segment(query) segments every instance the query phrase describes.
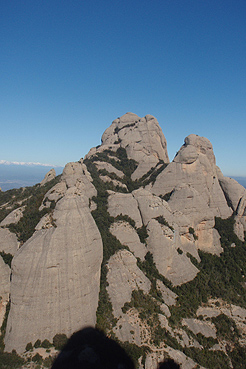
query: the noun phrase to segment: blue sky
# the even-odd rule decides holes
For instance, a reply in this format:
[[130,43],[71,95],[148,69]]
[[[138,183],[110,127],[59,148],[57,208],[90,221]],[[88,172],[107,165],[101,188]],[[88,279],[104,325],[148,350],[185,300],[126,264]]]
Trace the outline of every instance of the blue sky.
[[170,161],[183,143],[185,137],[191,133],[207,137],[213,144],[217,162],[225,175],[246,176],[245,158],[246,114],[246,1],[174,0],[150,1],[140,0],[125,1],[43,0],[0,0],[0,46],[1,50],[0,67],[0,117],[1,133],[0,160],[23,162],[38,162],[62,166],[71,161],[79,160],[94,146],[100,144],[101,135],[114,119],[130,111],[142,116],[152,114],[157,118],[167,140]]

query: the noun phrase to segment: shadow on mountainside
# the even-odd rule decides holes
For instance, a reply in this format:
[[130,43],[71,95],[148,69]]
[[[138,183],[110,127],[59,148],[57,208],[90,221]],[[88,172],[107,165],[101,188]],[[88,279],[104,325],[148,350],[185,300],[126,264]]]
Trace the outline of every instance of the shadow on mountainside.
[[105,369],[134,369],[134,363],[119,344],[105,335],[102,331],[89,327],[88,327],[73,334],[58,356],[53,365],[52,369]]
[[[112,339],[107,337],[101,330],[90,327],[81,330],[73,334],[64,347],[53,364],[52,369],[130,369],[135,369],[134,363],[121,346],[117,342]],[[181,367],[171,359],[168,359],[158,365],[158,369],[178,369]]]

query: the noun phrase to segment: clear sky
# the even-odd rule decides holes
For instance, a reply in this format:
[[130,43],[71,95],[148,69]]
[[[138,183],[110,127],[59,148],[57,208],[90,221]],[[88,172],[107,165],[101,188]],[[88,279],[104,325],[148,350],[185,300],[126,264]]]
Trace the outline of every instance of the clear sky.
[[218,164],[225,175],[246,176],[246,152],[245,148],[246,128],[246,1],[236,0],[154,0],[150,1],[140,0],[0,0],[0,119],[1,133],[0,160],[23,162],[37,162],[63,166],[70,161],[77,161],[87,153],[91,147],[98,145],[102,134],[114,119],[129,111],[141,116],[152,114],[157,118],[167,140],[170,161],[183,143],[184,138],[191,133],[207,137],[212,142]]

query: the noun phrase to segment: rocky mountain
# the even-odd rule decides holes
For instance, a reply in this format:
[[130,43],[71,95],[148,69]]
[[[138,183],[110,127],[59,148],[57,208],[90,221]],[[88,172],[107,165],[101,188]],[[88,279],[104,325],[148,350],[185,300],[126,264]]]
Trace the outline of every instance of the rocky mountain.
[[15,350],[21,355],[38,342],[52,342],[56,334],[69,336],[75,331],[89,325],[96,325],[121,343],[134,359],[139,368],[154,369],[163,357],[172,357],[185,368],[234,368],[243,368],[246,357],[245,349],[246,345],[246,246],[245,242],[246,222],[246,189],[231,178],[224,177],[216,163],[212,145],[208,139],[192,134],[186,137],[174,160],[170,164],[165,138],[156,119],[151,115],[141,118],[134,114],[128,113],[113,121],[103,134],[101,145],[91,149],[84,159],[67,164],[61,176],[55,177],[54,171],[49,172],[40,185],[0,193],[0,242],[1,302],[0,309],[2,350],[9,352]]

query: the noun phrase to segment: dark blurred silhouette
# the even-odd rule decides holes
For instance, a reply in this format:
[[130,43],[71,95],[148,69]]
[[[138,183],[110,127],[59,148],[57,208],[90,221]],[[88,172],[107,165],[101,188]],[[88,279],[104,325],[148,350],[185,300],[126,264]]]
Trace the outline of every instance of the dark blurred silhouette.
[[[101,330],[90,327],[81,330],[73,334],[57,357],[51,369],[135,369],[134,364],[132,360],[118,343],[112,339],[107,337]],[[168,359],[159,364],[158,369],[180,369],[180,366],[171,359]]]
[[108,337],[102,332],[100,330],[88,327],[73,334],[59,354],[52,367],[52,369],[122,369],[134,369],[134,363],[121,346],[116,342]]
[[159,364],[158,369],[180,369],[180,366],[176,363],[175,363],[173,359],[167,359],[165,360],[161,363]]

